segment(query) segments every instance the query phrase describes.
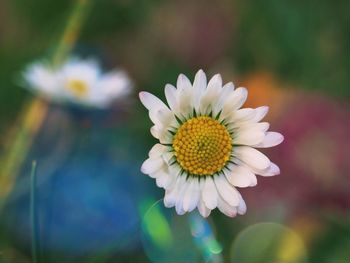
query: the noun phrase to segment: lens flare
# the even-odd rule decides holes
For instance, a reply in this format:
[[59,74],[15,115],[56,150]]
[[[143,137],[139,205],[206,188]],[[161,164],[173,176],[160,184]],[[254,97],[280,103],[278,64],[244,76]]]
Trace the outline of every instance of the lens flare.
[[223,262],[222,258],[221,253],[223,249],[221,245],[215,238],[213,229],[211,225],[207,220],[203,218],[197,213],[189,215],[191,232],[195,243],[199,249],[202,253],[202,255],[206,261],[217,262]]
[[[141,238],[144,251],[151,262],[158,263],[187,262],[191,263],[196,262],[202,262],[200,253],[191,235],[191,231],[187,216],[180,217],[172,210],[164,208],[163,200],[159,200],[152,205],[150,205],[143,217]],[[148,204],[152,204],[149,201]]]

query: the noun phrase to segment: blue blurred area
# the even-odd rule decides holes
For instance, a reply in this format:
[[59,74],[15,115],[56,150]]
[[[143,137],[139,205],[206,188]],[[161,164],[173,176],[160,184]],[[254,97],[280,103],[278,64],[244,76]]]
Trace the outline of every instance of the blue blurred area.
[[[157,193],[150,179],[140,173],[139,168],[142,156],[141,143],[136,139],[127,137],[121,127],[129,124],[120,117],[121,112],[114,112],[112,117],[117,119],[117,127],[109,127],[111,113],[98,111],[78,110],[74,108],[67,109],[52,105],[43,126],[34,143],[29,156],[36,157],[38,164],[38,172],[37,176],[38,184],[37,193],[42,249],[49,251],[61,251],[78,256],[100,252],[105,250],[126,251],[139,247],[140,215],[139,203],[146,198],[155,198]],[[2,220],[15,240],[23,246],[29,246],[31,238],[30,234],[29,193],[29,178],[28,173],[31,160],[28,158],[16,183],[2,215]],[[116,142],[111,141],[110,136],[114,137]]]

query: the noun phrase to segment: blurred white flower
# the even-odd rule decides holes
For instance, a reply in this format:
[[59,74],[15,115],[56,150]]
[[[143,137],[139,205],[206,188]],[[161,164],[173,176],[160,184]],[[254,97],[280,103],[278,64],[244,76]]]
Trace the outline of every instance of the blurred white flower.
[[278,166],[273,163],[262,153],[254,148],[264,148],[276,146],[283,141],[283,136],[276,132],[269,132],[269,122],[260,122],[268,112],[268,107],[250,108],[240,109],[246,100],[248,91],[244,88],[235,88],[231,82],[223,86],[221,77],[218,73],[208,82],[205,73],[201,70],[196,74],[193,85],[182,73],[178,78],[176,88],[168,83],[165,87],[165,94],[169,107],[156,97],[148,92],[140,92],[141,103],[149,110],[149,115],[154,125],[151,129],[152,135],[160,141],[149,151],[149,158],[142,164],[141,171],[156,179],[157,186],[165,189],[164,203],[166,207],[175,207],[178,214],[182,214],[192,211],[197,207],[202,216],[207,217],[213,209],[217,208],[226,215],[232,217],[246,212],[246,204],[236,187],[248,187],[257,185],[256,174],[264,176],[272,176],[280,173]]
[[40,94],[48,99],[58,102],[70,102],[87,106],[102,108],[107,107],[115,100],[123,97],[129,94],[132,88],[132,83],[128,76],[124,71],[118,70],[114,70],[110,72],[103,73],[98,63],[92,59],[83,60],[75,58],[71,58],[61,66],[54,68],[46,62],[37,62],[29,66],[24,73],[24,77],[27,87]]
[[60,98],[60,90],[57,76],[57,72],[52,69],[49,65],[44,63],[37,62],[28,66],[23,75],[26,82],[26,87],[28,87],[34,91],[48,98],[52,97],[52,99],[57,100]]

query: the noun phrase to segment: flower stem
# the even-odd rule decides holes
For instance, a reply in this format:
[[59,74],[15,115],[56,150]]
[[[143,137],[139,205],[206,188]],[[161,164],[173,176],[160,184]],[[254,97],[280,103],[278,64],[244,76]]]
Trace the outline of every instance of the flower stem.
[[32,262],[35,263],[39,263],[39,240],[38,229],[39,231],[38,222],[38,216],[36,204],[36,168],[37,166],[36,161],[33,161],[32,164],[31,176],[30,195],[30,208],[31,226],[32,248]]
[[79,35],[81,27],[86,17],[91,5],[91,0],[77,0],[74,6],[71,14],[69,18],[66,26],[55,50],[53,54],[52,63],[54,67],[59,66],[65,59],[71,50],[75,43]]
[[0,194],[0,211],[1,211],[9,194],[12,190],[23,163],[35,138],[35,137],[43,123],[48,109],[47,107],[47,103],[39,99],[32,100],[24,108],[18,119],[8,133],[4,138],[4,142],[9,142],[5,144],[4,151],[6,154],[0,157],[1,168],[0,173],[0,183],[1,187]]

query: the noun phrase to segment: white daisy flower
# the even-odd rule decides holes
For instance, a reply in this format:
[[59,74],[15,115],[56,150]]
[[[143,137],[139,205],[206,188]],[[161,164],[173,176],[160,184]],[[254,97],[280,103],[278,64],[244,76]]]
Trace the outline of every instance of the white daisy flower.
[[109,106],[115,99],[120,98],[130,93],[132,84],[129,78],[125,72],[119,70],[115,70],[107,73],[103,73],[99,65],[96,61],[91,59],[87,60],[82,60],[74,58],[69,60],[59,67],[53,69],[49,64],[41,63],[35,63],[28,67],[24,74],[24,77],[29,87],[36,92],[54,101],[67,101],[87,106],[103,108]]
[[164,203],[166,207],[175,207],[177,213],[181,215],[197,208],[203,217],[209,216],[210,212],[217,207],[220,211],[228,216],[232,217],[246,212],[246,204],[236,187],[251,187],[257,184],[256,174],[264,176],[272,176],[280,173],[278,166],[270,161],[266,156],[254,148],[264,148],[276,146],[283,141],[283,137],[280,133],[268,131],[270,123],[260,122],[268,112],[268,107],[264,106],[255,109],[249,108],[240,109],[246,100],[248,91],[244,88],[235,89],[233,83],[228,83],[223,86],[221,76],[217,73],[208,83],[204,72],[199,70],[192,84],[184,74],[179,75],[176,88],[168,83],[165,87],[165,94],[169,107],[155,96],[147,92],[140,92],[140,100],[149,111],[149,116],[154,125],[151,129],[151,134],[160,141],[150,150],[148,159],[142,164],[141,171],[156,179],[157,186],[165,189]]

